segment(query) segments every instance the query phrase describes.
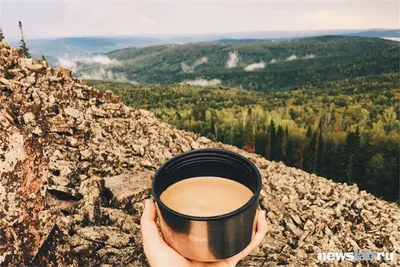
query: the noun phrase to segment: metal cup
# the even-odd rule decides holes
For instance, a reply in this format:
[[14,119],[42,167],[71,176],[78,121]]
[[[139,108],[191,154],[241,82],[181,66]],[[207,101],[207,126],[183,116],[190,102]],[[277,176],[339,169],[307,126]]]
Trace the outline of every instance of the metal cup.
[[[199,149],[181,154],[167,161],[155,174],[152,185],[152,193],[156,201],[158,214],[160,219],[160,226],[164,239],[169,246],[186,258],[197,261],[205,262],[216,261],[228,258],[240,252],[250,243],[256,222],[256,215],[262,183],[260,173],[254,164],[246,158],[236,153],[219,149]],[[227,178],[238,182],[249,188],[254,194],[248,202],[238,209],[229,213],[216,216],[205,217],[191,216],[179,213],[166,206],[160,199],[160,194],[171,185],[182,180],[201,176],[211,176]]]

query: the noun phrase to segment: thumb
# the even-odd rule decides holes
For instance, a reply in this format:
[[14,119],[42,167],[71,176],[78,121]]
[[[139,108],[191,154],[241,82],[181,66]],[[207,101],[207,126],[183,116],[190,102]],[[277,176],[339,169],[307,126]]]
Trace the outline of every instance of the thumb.
[[154,245],[162,243],[163,241],[158,231],[158,228],[156,223],[157,219],[157,214],[155,205],[153,201],[149,199],[148,199],[144,201],[144,209],[141,218],[140,223],[144,249],[149,248]]

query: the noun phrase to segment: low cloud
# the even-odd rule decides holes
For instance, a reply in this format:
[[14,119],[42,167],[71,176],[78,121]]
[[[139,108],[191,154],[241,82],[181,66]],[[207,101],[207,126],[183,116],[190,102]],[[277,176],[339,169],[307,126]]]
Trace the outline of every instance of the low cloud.
[[297,56],[293,54],[293,55],[290,56],[286,58],[286,61],[291,61],[296,60],[299,58]]
[[122,73],[116,73],[111,70],[106,68],[118,66],[122,66],[122,63],[116,59],[111,59],[104,55],[96,55],[94,56],[89,56],[70,58],[58,58],[58,65],[71,69],[74,75],[81,79],[92,80],[97,80],[118,82],[123,83],[138,84],[136,81],[130,80]]
[[239,55],[238,51],[233,51],[235,52],[229,52],[229,57],[226,63],[226,68],[233,68],[237,67],[237,65],[239,61]]
[[389,40],[396,41],[400,42],[400,37],[381,37],[384,39]]
[[251,64],[249,65],[244,68],[245,71],[253,71],[257,69],[261,69],[265,68],[266,64],[263,62],[259,62],[261,63],[257,63]]
[[308,54],[302,57],[304,59],[311,59],[316,57],[316,56],[312,54]]
[[135,84],[135,85],[139,84],[138,82],[131,80],[130,80],[124,75],[125,74],[112,72],[111,70],[107,70],[103,68],[100,68],[92,70],[89,72],[83,72],[78,75],[79,79],[94,80],[111,81],[115,82],[126,83]]
[[[300,59],[310,59],[315,58],[317,57],[313,54],[308,54],[302,57],[301,58],[293,54],[294,55],[292,55],[288,57],[284,60],[283,61],[292,61]],[[273,59],[268,63],[272,64],[276,63],[281,61],[282,60],[277,59]]]
[[208,58],[206,57],[202,57],[202,58],[195,61],[192,65],[188,65],[182,62],[181,65],[181,69],[182,67],[183,72],[188,73],[193,73],[195,68],[200,65],[208,62]]
[[111,59],[107,56],[103,55],[97,55],[93,56],[78,57],[72,58],[58,58],[58,65],[71,69],[73,72],[78,71],[78,70],[83,68],[88,65],[93,65],[110,66],[108,67],[117,66],[121,66],[122,64],[121,62],[116,59]]
[[216,86],[221,85],[221,80],[217,79],[208,80],[199,78],[195,79],[197,80],[188,80],[181,82],[182,85],[186,85],[201,86]]

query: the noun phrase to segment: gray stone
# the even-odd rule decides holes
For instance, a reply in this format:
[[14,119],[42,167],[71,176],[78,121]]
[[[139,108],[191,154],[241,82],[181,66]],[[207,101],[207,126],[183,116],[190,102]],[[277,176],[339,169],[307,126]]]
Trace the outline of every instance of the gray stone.
[[140,201],[148,197],[150,191],[151,185],[151,178],[153,173],[145,171],[141,172],[137,171],[138,172],[129,173],[111,177],[107,177],[104,179],[106,188],[109,189],[112,194],[113,198],[116,203],[116,205],[124,207],[128,204],[135,202]]

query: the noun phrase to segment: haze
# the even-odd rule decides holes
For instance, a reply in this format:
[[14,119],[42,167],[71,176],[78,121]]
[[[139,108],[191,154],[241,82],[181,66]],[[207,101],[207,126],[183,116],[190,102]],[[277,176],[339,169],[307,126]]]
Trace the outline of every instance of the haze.
[[27,39],[50,37],[84,36],[174,35],[258,31],[290,31],[340,29],[399,28],[399,1],[385,0],[364,1],[360,0],[316,0],[312,1],[298,0],[272,0],[248,1],[244,0],[236,1],[217,0],[191,1],[136,1],[60,0],[43,1],[29,0],[22,1],[16,0],[1,0],[1,24],[7,40],[14,40],[19,38],[17,23],[20,19],[24,24],[25,35]]

